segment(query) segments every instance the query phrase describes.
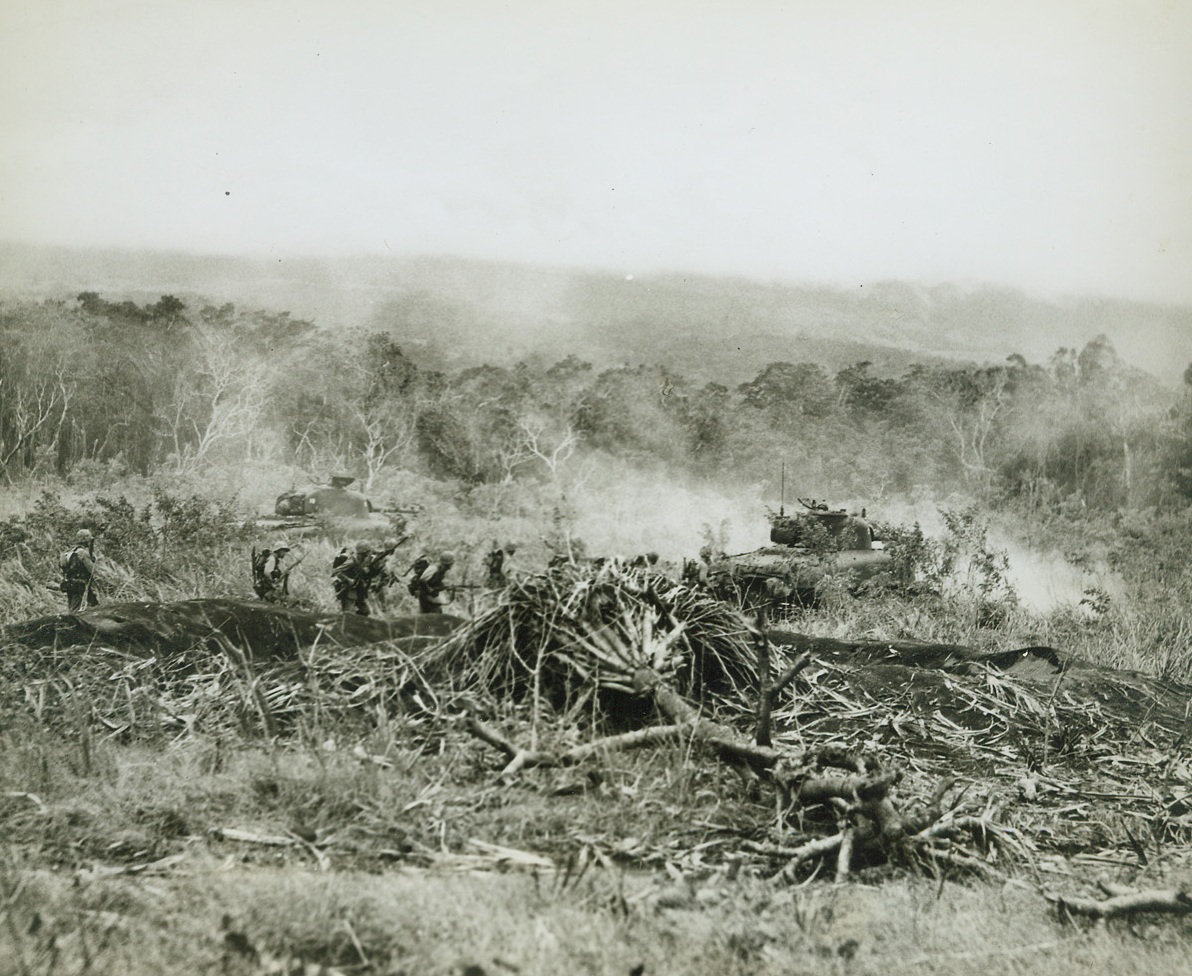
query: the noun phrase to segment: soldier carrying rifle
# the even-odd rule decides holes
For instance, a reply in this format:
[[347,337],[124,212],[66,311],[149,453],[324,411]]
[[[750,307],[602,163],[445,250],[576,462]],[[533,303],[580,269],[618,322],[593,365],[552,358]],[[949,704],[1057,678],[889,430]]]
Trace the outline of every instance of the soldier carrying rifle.
[[333,586],[342,613],[346,613],[354,607],[355,614],[366,616],[370,615],[367,599],[369,590],[372,553],[367,543],[359,540],[351,550],[346,546],[341,548],[333,560],[331,572]]
[[275,602],[289,596],[288,584],[291,571],[303,560],[300,558],[283,570],[282,563],[291,550],[287,543],[282,542],[271,548],[265,547],[258,551],[255,547],[252,551],[253,588],[258,597],[268,602]]
[[431,566],[427,560],[419,560],[427,563],[410,584],[411,591],[418,599],[420,612],[424,614],[437,614],[442,612],[442,607],[453,600],[455,587],[446,582],[446,576],[455,564],[455,554],[449,550],[441,554],[437,563]]
[[399,577],[390,567],[389,563],[397,548],[407,541],[409,536],[399,539],[392,537],[386,539],[381,549],[371,551],[363,570],[365,593],[375,597],[384,611],[387,603],[386,589],[397,582]]
[[90,530],[83,528],[76,533],[75,544],[72,548],[62,553],[59,559],[59,567],[62,574],[60,588],[67,596],[69,612],[75,612],[81,608],[85,598],[88,607],[94,607],[99,603],[95,589],[95,564],[94,537]]

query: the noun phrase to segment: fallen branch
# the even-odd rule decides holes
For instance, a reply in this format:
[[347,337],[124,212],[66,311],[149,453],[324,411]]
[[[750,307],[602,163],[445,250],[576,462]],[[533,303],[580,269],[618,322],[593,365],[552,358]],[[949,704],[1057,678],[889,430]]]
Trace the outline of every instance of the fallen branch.
[[[815,871],[827,870],[834,859],[834,877],[841,883],[862,867],[900,856],[913,864],[947,865],[982,876],[998,874],[986,861],[960,847],[964,842],[984,849],[993,838],[1017,854],[1024,854],[1011,832],[999,829],[988,817],[956,817],[954,808],[943,814],[944,796],[957,780],[943,780],[926,804],[919,804],[905,816],[896,808],[891,793],[902,778],[901,770],[887,769],[874,757],[834,740],[803,751],[781,750],[749,741],[732,727],[702,716],[654,667],[638,666],[623,682],[633,693],[648,698],[668,724],[600,739],[562,752],[525,749],[469,712],[466,726],[473,735],[502,752],[509,760],[501,775],[508,776],[523,768],[571,766],[597,754],[684,739],[705,746],[729,763],[743,764],[774,785],[778,799],[780,830],[791,808],[825,807],[835,816],[837,834],[811,839],[798,847],[746,846],[755,852],[786,859],[778,875],[783,882],[796,880],[807,861],[818,860]],[[759,690],[763,697],[773,690],[762,685]],[[760,665],[767,664],[762,651]]]
[[680,724],[647,728],[604,738],[557,753],[540,750],[525,750],[470,714],[467,720],[467,728],[472,734],[503,752],[511,759],[501,772],[501,776],[508,776],[523,768],[538,767],[559,767],[574,766],[596,755],[677,741],[692,733],[691,726]]
[[1192,898],[1182,889],[1135,891],[1112,886],[1111,890],[1118,892],[1105,900],[1045,893],[1045,897],[1064,912],[1085,915],[1096,919],[1148,912],[1175,914],[1192,914]]
[[755,745],[746,741],[730,728],[721,724],[704,718],[656,672],[647,668],[640,668],[633,674],[632,685],[634,692],[651,697],[663,715],[675,724],[689,726],[694,738],[710,746],[724,758],[744,762],[759,772],[770,771],[784,755],[774,748]]
[[843,883],[847,880],[852,859],[855,831],[851,828],[844,831],[837,854],[837,860],[835,878],[837,884]]
[[839,849],[844,840],[845,834],[841,833],[809,842],[791,852],[791,858],[779,873],[778,877],[781,881],[789,883],[796,879],[797,873],[802,864],[814,857],[830,854]]
[[792,663],[779,679],[769,687],[768,692],[771,702],[771,706],[775,703],[778,696],[788,687],[798,674],[808,666],[811,659],[809,655],[804,653]]
[[210,834],[218,839],[256,844],[266,846],[277,846],[288,847],[299,846],[300,841],[297,837],[260,834],[236,828],[224,827],[215,827],[210,829]]

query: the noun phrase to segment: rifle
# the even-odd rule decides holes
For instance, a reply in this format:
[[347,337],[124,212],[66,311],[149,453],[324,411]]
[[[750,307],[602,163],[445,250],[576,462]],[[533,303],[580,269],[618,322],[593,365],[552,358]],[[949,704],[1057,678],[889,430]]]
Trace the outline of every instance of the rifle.
[[411,537],[407,534],[392,545],[375,551],[371,555],[368,565],[363,574],[363,581],[370,590],[378,581],[381,587],[396,583],[398,578],[395,574],[389,573],[387,579],[382,576],[386,560]]
[[291,572],[306,559],[309,554],[307,553],[301,556],[282,572],[277,579],[277,584],[280,589],[282,596],[288,596],[288,581]]

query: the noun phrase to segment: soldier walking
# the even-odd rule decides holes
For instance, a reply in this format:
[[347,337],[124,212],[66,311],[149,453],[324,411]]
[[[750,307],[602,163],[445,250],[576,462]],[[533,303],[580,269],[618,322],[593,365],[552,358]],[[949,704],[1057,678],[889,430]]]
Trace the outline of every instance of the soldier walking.
[[67,596],[69,612],[74,612],[80,609],[85,599],[88,607],[94,607],[99,603],[95,590],[95,559],[93,534],[87,529],[81,529],[76,533],[75,545],[60,555],[59,566],[62,574],[61,589]]
[[387,538],[381,548],[371,553],[366,568],[366,593],[376,599],[383,613],[387,608],[387,588],[398,581],[398,574],[391,568],[391,561],[397,549],[409,536],[399,539],[392,537]]
[[342,613],[347,613],[354,608],[355,614],[369,616],[368,596],[372,553],[367,543],[359,540],[351,550],[346,546],[340,549],[333,561],[331,572],[333,586]]
[[437,614],[442,612],[442,607],[453,600],[454,588],[445,579],[455,562],[454,552],[444,551],[436,564],[427,566],[414,581],[414,591],[418,600],[420,612],[424,614]]
[[502,589],[515,580],[517,575],[513,563],[513,557],[516,553],[517,547],[515,543],[509,542],[499,548],[494,541],[494,547],[485,558],[485,567],[486,573],[485,586],[490,589]]
[[289,576],[293,566],[283,570],[282,561],[291,551],[289,545],[283,542],[270,549],[266,547],[258,551],[254,549],[252,555],[253,588],[258,597],[268,602],[275,602],[288,596],[288,586]]

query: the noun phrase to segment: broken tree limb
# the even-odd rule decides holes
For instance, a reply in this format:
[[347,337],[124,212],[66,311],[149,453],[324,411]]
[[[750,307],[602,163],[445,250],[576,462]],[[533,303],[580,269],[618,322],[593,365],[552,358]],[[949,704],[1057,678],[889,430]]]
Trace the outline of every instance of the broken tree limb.
[[1192,914],[1192,896],[1179,889],[1138,891],[1119,894],[1104,900],[1051,893],[1045,893],[1045,897],[1060,910],[1097,919],[1147,912],[1174,914]]
[[468,714],[466,721],[468,731],[476,737],[502,751],[510,758],[510,762],[502,771],[501,775],[510,775],[525,766],[550,766],[561,765],[561,761],[556,754],[540,751],[530,751],[520,747],[472,715]]
[[840,798],[862,802],[875,802],[881,799],[892,785],[900,778],[898,773],[889,773],[873,777],[853,774],[845,775],[831,774],[809,777],[801,784],[796,793],[796,799],[802,806],[823,803],[834,798]]
[[769,747],[773,744],[771,735],[772,713],[779,696],[811,660],[807,653],[800,654],[777,681],[770,681],[771,663],[769,633],[766,627],[765,609],[759,611],[754,636],[756,652],[757,687],[757,719],[755,741],[758,746]]
[[816,753],[816,763],[820,766],[831,766],[848,770],[863,775],[872,771],[863,756],[855,750],[851,748],[838,743],[825,743],[818,747]]
[[853,828],[844,830],[837,855],[835,878],[836,883],[842,883],[847,880],[850,869],[852,857],[855,833]]
[[673,723],[690,727],[694,738],[710,746],[724,758],[744,762],[759,772],[770,772],[784,755],[774,748],[755,745],[746,741],[729,727],[704,718],[655,671],[647,668],[641,668],[634,672],[632,685],[635,692],[650,696],[662,714]]
[[779,873],[778,879],[789,884],[796,879],[798,870],[802,864],[814,857],[826,855],[836,851],[844,841],[844,832],[809,842],[791,853],[791,858]]
[[769,687],[768,693],[772,707],[779,695],[786,689],[799,673],[809,665],[811,659],[808,654],[803,653],[792,663],[779,679]]
[[724,758],[745,762],[774,782],[778,791],[780,809],[792,799],[803,806],[838,799],[855,805],[855,810],[873,822],[883,840],[888,841],[901,837],[905,833],[902,819],[888,797],[889,790],[901,777],[901,772],[880,772],[877,765],[868,763],[856,753],[837,745],[829,745],[816,751],[813,756],[820,765],[839,765],[858,770],[857,774],[842,776],[808,776],[805,770],[809,757],[805,754],[792,761],[773,748],[750,744],[726,726],[701,717],[656,671],[643,668],[634,672],[633,687],[641,693],[650,695],[661,712],[672,721],[690,725],[693,738],[712,747]]
[[524,749],[470,714],[466,722],[469,732],[503,752],[510,758],[510,762],[502,771],[502,775],[510,775],[522,768],[573,766],[601,753],[626,750],[677,741],[691,734],[691,726],[680,724],[647,728],[604,738],[572,748],[561,753]]

